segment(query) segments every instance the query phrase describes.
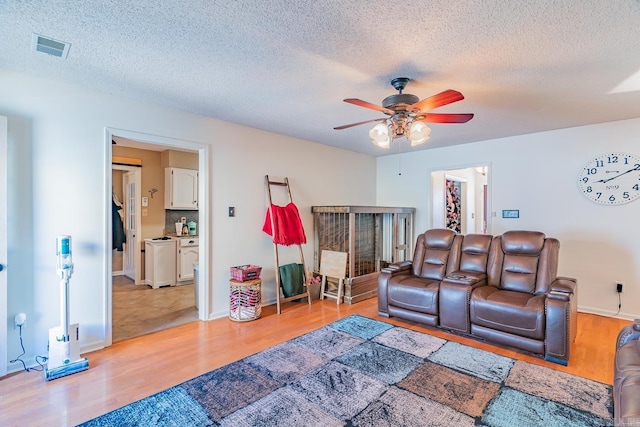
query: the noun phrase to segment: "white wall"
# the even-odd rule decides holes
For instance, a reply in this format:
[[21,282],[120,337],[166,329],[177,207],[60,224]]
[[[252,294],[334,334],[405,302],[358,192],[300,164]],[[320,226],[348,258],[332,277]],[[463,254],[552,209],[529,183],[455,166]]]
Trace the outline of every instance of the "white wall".
[[[487,141],[453,147],[402,154],[402,176],[397,173],[398,155],[378,158],[377,188],[377,202],[381,205],[415,206],[417,210],[416,230],[419,234],[430,226],[430,172],[434,170],[458,169],[471,164],[485,163],[490,165],[491,207],[496,216],[491,218],[489,233],[498,234],[511,229],[539,230],[552,237],[558,238],[561,242],[559,272],[563,276],[577,277],[579,283],[578,300],[579,310],[612,316],[618,311],[618,296],[615,290],[614,281],[624,282],[620,317],[629,318],[640,317],[640,227],[637,220],[640,215],[640,200],[622,206],[603,206],[589,200],[578,190],[578,174],[592,156],[614,151],[640,154],[638,139],[640,132],[640,119],[628,120]],[[501,219],[502,209],[520,209],[520,219]],[[437,137],[435,129],[432,137]]]
[[[46,355],[48,329],[59,324],[59,284],[55,269],[55,237],[60,234],[72,234],[75,271],[70,283],[70,303],[71,321],[80,323],[81,347],[98,348],[105,340],[105,279],[111,266],[107,265],[104,227],[107,220],[105,201],[107,166],[105,139],[105,127],[122,129],[210,145],[210,210],[211,268],[209,280],[211,287],[211,317],[227,315],[229,266],[250,263],[263,266],[264,299],[275,300],[274,260],[271,239],[261,231],[267,204],[264,176],[289,177],[294,199],[300,210],[308,237],[313,238],[310,206],[333,204],[375,205],[375,158],[127,99],[85,90],[74,86],[0,70],[0,114],[8,117],[9,182],[8,211],[8,320],[8,359],[20,354],[18,337],[11,320],[17,312],[26,312],[28,320],[23,336],[29,364],[35,354]],[[313,245],[308,243],[304,248],[307,265],[313,265]],[[297,254],[283,250],[283,261],[297,261]],[[228,206],[236,206],[236,218],[227,217]],[[11,365],[8,370],[16,370],[21,366]]]

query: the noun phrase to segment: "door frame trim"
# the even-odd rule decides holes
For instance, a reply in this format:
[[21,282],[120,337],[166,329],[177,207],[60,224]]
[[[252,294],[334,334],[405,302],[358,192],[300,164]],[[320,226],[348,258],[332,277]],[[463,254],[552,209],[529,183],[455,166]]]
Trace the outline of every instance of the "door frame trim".
[[0,345],[0,378],[4,377],[8,371],[8,297],[8,275],[7,271],[8,257],[8,225],[7,227],[8,216],[8,120],[6,116],[0,116],[0,157],[5,160],[0,160],[4,163],[0,168],[3,172],[0,176],[0,199],[2,203],[0,215],[0,236],[3,236],[4,241],[0,244],[0,263],[4,266],[0,274],[3,277],[0,280],[0,337],[3,341]]
[[[209,284],[210,270],[209,262],[211,251],[211,240],[209,236],[210,212],[209,189],[210,163],[210,146],[200,143],[110,127],[105,127],[105,154],[103,212],[105,212],[104,241],[109,243],[112,233],[111,199],[112,183],[111,169],[112,155],[112,141],[115,136],[143,143],[166,146],[168,150],[173,148],[197,151],[199,160],[199,220],[198,229],[200,247],[198,287],[197,291],[199,302],[198,316],[200,320],[209,320],[210,309],[209,304],[210,288]],[[112,252],[106,243],[104,257],[106,261],[103,267],[104,286],[103,286],[105,306],[104,311],[104,347],[112,346],[112,290],[113,284],[111,271],[112,267]]]
[[[138,193],[136,196],[136,228],[138,235],[137,240],[138,247],[133,249],[137,250],[135,265],[134,282],[137,285],[145,284],[141,280],[142,263],[141,254],[141,234],[142,230],[141,221],[141,188],[142,184],[141,173],[141,168],[139,167],[120,165],[112,165],[112,170],[118,170],[128,172],[134,172],[134,179],[137,187]],[[123,265],[123,275],[124,273],[124,263]],[[123,190],[126,197],[126,192]],[[128,214],[125,211],[125,216]],[[112,257],[113,253],[111,253]]]

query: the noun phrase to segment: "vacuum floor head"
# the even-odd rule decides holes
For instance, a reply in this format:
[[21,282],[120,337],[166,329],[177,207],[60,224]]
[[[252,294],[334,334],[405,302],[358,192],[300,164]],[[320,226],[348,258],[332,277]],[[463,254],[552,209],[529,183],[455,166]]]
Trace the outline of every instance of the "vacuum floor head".
[[89,367],[88,359],[84,358],[74,362],[51,368],[45,369],[45,380],[51,380],[83,371],[88,369]]

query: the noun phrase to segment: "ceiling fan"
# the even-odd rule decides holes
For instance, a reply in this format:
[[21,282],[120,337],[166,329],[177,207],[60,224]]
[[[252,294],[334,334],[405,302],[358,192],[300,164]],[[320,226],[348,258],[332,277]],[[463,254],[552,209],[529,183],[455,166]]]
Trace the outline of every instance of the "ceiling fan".
[[356,98],[343,99],[345,102],[385,113],[389,117],[375,119],[334,127],[336,131],[373,122],[380,122],[369,131],[369,135],[373,143],[383,148],[388,148],[391,140],[404,135],[414,147],[427,141],[430,137],[431,130],[425,123],[466,123],[475,116],[471,113],[432,113],[426,112],[464,99],[463,95],[459,92],[451,89],[447,90],[420,101],[417,96],[410,94],[404,94],[403,91],[410,79],[405,77],[399,77],[391,80],[391,84],[399,93],[386,97],[382,102],[382,107]]

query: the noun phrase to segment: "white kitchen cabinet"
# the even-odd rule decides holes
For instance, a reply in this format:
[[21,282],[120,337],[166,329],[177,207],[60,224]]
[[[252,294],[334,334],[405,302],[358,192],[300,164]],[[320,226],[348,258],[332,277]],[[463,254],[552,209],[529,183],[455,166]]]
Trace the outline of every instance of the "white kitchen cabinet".
[[155,289],[164,286],[176,286],[176,240],[163,240],[145,239],[145,283]]
[[194,281],[194,263],[198,262],[199,258],[199,247],[186,247],[178,250],[178,281]]
[[165,209],[182,210],[198,210],[198,171],[196,170],[168,167],[170,168],[165,168]]
[[199,241],[198,237],[176,237],[177,245],[176,261],[177,269],[177,274],[176,281],[180,284],[187,282],[191,283],[194,279],[194,263],[199,262]]

